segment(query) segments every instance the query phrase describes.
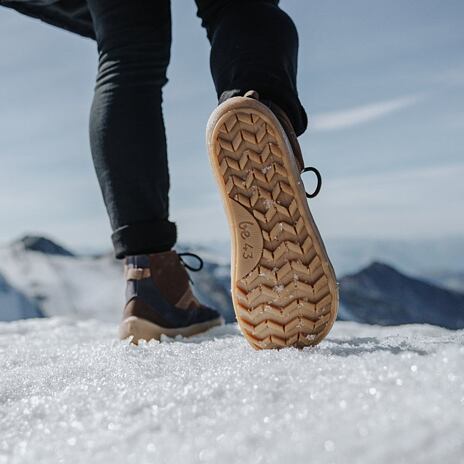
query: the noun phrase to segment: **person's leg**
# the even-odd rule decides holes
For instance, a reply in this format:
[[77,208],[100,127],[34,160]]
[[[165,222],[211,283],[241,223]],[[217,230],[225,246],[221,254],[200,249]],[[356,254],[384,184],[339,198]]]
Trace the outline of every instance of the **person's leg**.
[[162,88],[167,81],[166,72],[170,57],[171,29],[170,0],[87,0],[94,24],[99,54],[98,73],[90,120],[90,137],[93,160],[113,231],[112,237],[117,257],[170,250],[176,242],[176,225],[168,220],[169,208],[168,194],[169,180],[165,131],[162,112]]
[[231,292],[237,320],[245,337],[254,348],[281,348],[287,346],[302,347],[319,343],[328,333],[336,317],[338,302],[336,278],[310,210],[301,177],[304,164],[297,138],[307,127],[306,114],[299,101],[296,88],[298,37],[293,21],[277,6],[277,0],[196,0],[211,43],[211,69],[220,103],[212,113],[207,125],[207,144],[211,163],[228,218],[232,237],[231,272]]
[[202,332],[223,322],[219,312],[200,303],[192,291],[182,255],[171,249],[176,242],[176,226],[168,220],[168,200],[169,178],[166,148],[166,139],[162,113],[162,87],[167,82],[166,73],[170,55],[171,31],[170,0],[87,0],[94,24],[99,52],[99,68],[90,122],[91,149],[97,174],[114,232],[112,237],[117,257],[125,258],[126,298],[119,334],[121,338],[132,337],[132,341],[158,339],[163,335],[174,336],[180,335],[187,336]]
[[251,89],[258,91],[262,100],[269,100],[283,109],[289,118],[297,135],[303,133],[307,126],[307,117],[298,97],[296,85],[298,45],[298,35],[294,24],[290,17],[278,7],[278,0],[196,0],[198,8],[198,15],[202,20],[202,25],[206,28],[208,37],[211,43],[211,53],[210,62],[212,75],[220,103],[230,97],[241,95]]

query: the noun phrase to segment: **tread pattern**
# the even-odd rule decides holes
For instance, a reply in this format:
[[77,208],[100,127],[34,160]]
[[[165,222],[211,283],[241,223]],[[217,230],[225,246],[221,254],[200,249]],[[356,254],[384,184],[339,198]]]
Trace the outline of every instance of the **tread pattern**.
[[256,348],[276,348],[288,346],[302,347],[317,344],[323,337],[324,328],[334,319],[333,300],[336,296],[331,290],[319,256],[313,242],[316,236],[307,226],[295,198],[295,193],[282,157],[288,155],[282,152],[272,127],[256,111],[244,109],[230,112],[220,122],[215,143],[217,166],[222,177],[227,195],[247,209],[259,223],[263,239],[263,252],[257,266],[237,282],[233,283],[237,319],[248,341]]

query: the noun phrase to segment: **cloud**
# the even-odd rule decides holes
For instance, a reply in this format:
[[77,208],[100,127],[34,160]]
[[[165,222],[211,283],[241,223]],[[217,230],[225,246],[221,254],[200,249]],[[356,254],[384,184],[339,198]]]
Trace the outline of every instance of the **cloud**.
[[365,105],[355,107],[344,110],[322,113],[313,117],[311,123],[311,129],[314,131],[329,131],[343,129],[359,125],[379,119],[390,114],[415,105],[423,97],[416,95],[411,96],[407,96],[394,99],[376,102]]

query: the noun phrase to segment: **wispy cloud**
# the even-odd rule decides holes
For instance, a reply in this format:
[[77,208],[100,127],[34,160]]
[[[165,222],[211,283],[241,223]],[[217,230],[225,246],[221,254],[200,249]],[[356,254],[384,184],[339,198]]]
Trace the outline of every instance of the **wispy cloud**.
[[343,129],[355,126],[379,119],[390,114],[415,105],[415,104],[424,97],[417,95],[412,95],[389,100],[380,101],[343,110],[323,113],[316,115],[312,118],[311,127],[313,131],[327,131]]

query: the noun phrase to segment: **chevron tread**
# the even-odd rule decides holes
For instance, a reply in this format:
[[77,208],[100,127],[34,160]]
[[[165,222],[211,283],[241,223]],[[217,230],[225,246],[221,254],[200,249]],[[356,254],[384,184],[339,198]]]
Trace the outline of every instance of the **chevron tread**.
[[[280,348],[288,346],[303,347],[319,343],[329,330],[336,316],[338,300],[335,278],[320,237],[309,213],[296,199],[303,194],[301,180],[291,168],[293,154],[286,143],[281,125],[259,109],[259,102],[248,106],[245,98],[240,98],[240,102],[234,108],[219,115],[211,132],[213,137],[208,142],[212,164],[222,190],[226,196],[225,202],[236,202],[248,212],[258,225],[262,238],[262,250],[257,263],[249,272],[232,282],[233,299],[238,322],[250,344],[257,349],[268,348]],[[232,230],[237,229],[235,219],[228,210]]]

